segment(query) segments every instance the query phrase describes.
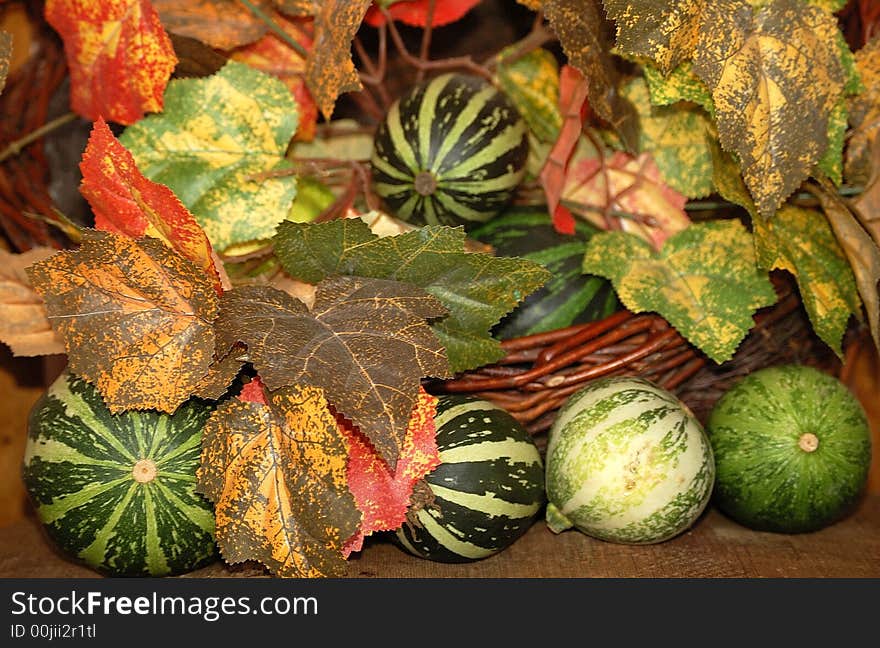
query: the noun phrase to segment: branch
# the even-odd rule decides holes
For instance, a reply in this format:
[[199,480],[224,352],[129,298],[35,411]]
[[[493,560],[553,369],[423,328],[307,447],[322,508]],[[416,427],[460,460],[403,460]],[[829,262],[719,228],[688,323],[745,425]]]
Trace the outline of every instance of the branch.
[[240,0],[247,8],[273,32],[293,49],[304,58],[308,58],[308,53],[305,48],[288,34],[267,14],[260,8],[254,4],[249,0]]
[[75,119],[78,116],[73,112],[69,112],[61,116],[48,122],[42,126],[22,137],[10,143],[0,154],[0,163],[11,157],[18,155],[21,150],[52,131]]

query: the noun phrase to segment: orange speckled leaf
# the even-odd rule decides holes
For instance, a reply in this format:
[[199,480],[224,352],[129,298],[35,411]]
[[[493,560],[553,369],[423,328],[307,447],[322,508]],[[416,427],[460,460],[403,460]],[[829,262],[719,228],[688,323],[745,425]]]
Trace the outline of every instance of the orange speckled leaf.
[[[305,84],[306,58],[271,31],[254,43],[238,49],[232,52],[231,58],[279,78],[290,90],[299,105],[299,123],[295,138],[300,141],[311,141],[314,137],[318,113],[318,109],[314,99]],[[314,25],[313,20],[289,19],[276,12],[273,16],[274,22],[307,51],[311,51],[313,45]]]
[[75,250],[65,250],[31,266],[28,272],[35,288],[44,298],[50,323],[65,341],[71,371],[96,384],[111,412],[152,408],[171,413],[189,397],[208,370],[214,351],[214,334],[212,325],[218,311],[218,298],[211,281],[189,261],[178,255],[159,240],[147,237],[137,241],[117,234],[84,229],[81,247]]
[[164,90],[177,62],[172,44],[149,0],[104,0],[100,3],[81,0],[46,0],[44,17],[63,39],[70,74],[71,106],[76,113],[89,120],[103,119],[127,125],[136,122],[147,112],[162,111]]
[[197,475],[199,491],[215,504],[216,539],[224,559],[231,564],[256,559],[278,576],[291,577],[339,576],[344,573],[343,544],[355,531],[361,518],[346,484],[347,443],[328,407],[321,389],[295,385],[280,389],[266,396],[266,403],[233,399],[222,403],[207,422],[203,433],[201,463]]
[[213,282],[218,294],[222,292],[219,276],[212,255],[212,247],[204,232],[192,215],[168,187],[151,181],[141,174],[132,155],[113,135],[105,122],[100,118],[94,125],[80,165],[83,179],[79,190],[90,204],[94,213],[96,228],[135,238],[148,236],[162,240],[166,245],[194,263]]
[[418,400],[413,410],[398,462],[393,470],[383,461],[367,438],[347,421],[340,417],[339,422],[349,442],[348,485],[362,514],[362,522],[356,533],[345,543],[344,556],[361,550],[364,538],[375,531],[394,530],[405,521],[414,485],[440,464],[434,419],[438,399],[420,388]]
[[[253,14],[245,4],[236,0],[153,0],[153,4],[166,28],[171,32],[196,39],[212,47],[223,50],[227,50],[256,41],[267,32],[267,25]],[[251,0],[252,4],[263,10],[267,9],[270,4],[269,0]]]
[[349,91],[359,91],[362,87],[351,57],[351,42],[362,22],[372,0],[323,0],[315,17],[315,37],[314,48],[306,67],[306,83],[325,118],[329,120],[333,112],[336,100],[342,94]]

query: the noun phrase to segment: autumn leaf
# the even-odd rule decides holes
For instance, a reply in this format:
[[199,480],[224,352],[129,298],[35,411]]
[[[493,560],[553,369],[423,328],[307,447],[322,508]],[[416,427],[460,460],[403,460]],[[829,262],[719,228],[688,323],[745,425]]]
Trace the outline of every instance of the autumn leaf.
[[172,45],[150,0],[107,0],[96,3],[85,3],[78,0],[47,0],[44,9],[45,19],[59,34],[63,40],[70,78],[70,101],[72,109],[82,117],[93,121],[100,118],[127,125],[136,122],[147,112],[157,112],[163,110],[163,93],[177,61]]
[[[177,0],[152,0],[152,3],[168,31],[196,39],[212,47],[223,50],[229,50],[255,41],[265,34],[268,28],[241,0],[190,0],[184,3]],[[252,4],[266,11],[271,4],[269,0],[250,0]]]
[[274,4],[278,10],[287,15],[292,16],[297,16],[301,17],[312,16],[317,12],[317,4],[318,0],[274,0]]
[[35,292],[25,271],[31,264],[49,257],[58,251],[51,248],[37,247],[22,253],[14,254],[0,248],[0,341],[8,345],[15,356],[32,356],[64,353],[65,349],[62,341],[50,326],[42,297]]
[[663,183],[658,169],[650,154],[644,153],[635,157],[618,150],[608,158],[598,157],[577,161],[568,173],[561,203],[574,213],[601,229],[609,229],[609,220],[625,232],[635,234],[659,249],[667,238],[687,228],[691,222],[683,208],[688,199]]
[[880,245],[880,137],[873,139],[870,163],[870,175],[861,194],[852,201],[857,216],[859,220],[872,237],[877,245]]
[[633,312],[657,312],[694,345],[718,363],[729,360],[754,324],[752,317],[755,309],[775,304],[776,295],[766,273],[757,271],[753,236],[737,220],[697,223],[668,239],[659,252],[639,237],[620,231],[602,232],[593,236],[587,246],[583,266],[583,272],[607,277],[611,280],[623,305]]
[[[480,0],[378,0],[378,4],[386,5],[392,18],[407,25],[418,27],[425,27],[428,23],[428,15],[431,3],[434,2],[434,10],[431,22],[432,27],[440,27],[458,21],[475,6],[479,4]],[[364,22],[374,27],[378,27],[385,24],[385,17],[375,5],[370,8],[365,17]]]
[[420,389],[418,400],[411,415],[400,456],[395,469],[391,470],[377,453],[367,438],[342,418],[339,422],[349,444],[349,456],[347,468],[347,483],[355,499],[356,506],[363,516],[357,532],[345,543],[343,552],[346,557],[352,552],[361,551],[365,537],[377,531],[395,530],[405,521],[415,484],[440,464],[434,420],[436,412],[437,398]]
[[268,567],[273,574],[284,577],[340,576],[344,574],[343,544],[356,530],[361,518],[346,484],[347,443],[328,407],[321,390],[314,387],[294,385],[282,388],[268,395],[265,403],[233,399],[221,403],[206,423],[203,434],[201,464],[197,474],[197,489],[215,504],[216,540],[224,559],[231,564],[255,559]]
[[224,355],[214,359],[208,367],[207,372],[194,388],[192,393],[197,397],[210,400],[218,400],[226,394],[247,361],[246,347],[242,344],[235,346]]
[[824,215],[816,210],[784,205],[768,223],[758,219],[753,222],[757,258],[759,266],[768,270],[781,269],[788,271],[797,279],[800,294],[815,332],[838,356],[842,356],[841,346],[842,338],[851,315],[860,313],[861,303],[851,268]]
[[13,41],[12,34],[4,30],[0,30],[0,92],[4,90],[10,63],[12,57]]
[[436,299],[417,287],[397,281],[336,276],[319,283],[312,310],[285,292],[266,286],[241,286],[224,294],[217,324],[219,348],[227,348],[240,341],[247,345],[249,359],[270,389],[295,384],[312,385],[323,389],[329,402],[364,433],[389,465],[395,465],[402,447],[410,414],[417,400],[422,377],[449,377],[448,363],[443,348],[425,320],[445,316],[446,310]]
[[125,130],[120,140],[132,153],[142,173],[151,180],[168,186],[195,217],[216,250],[221,253],[231,246],[271,237],[277,224],[285,217],[295,196],[296,182],[294,176],[260,177],[265,173],[292,167],[284,154],[297,127],[298,108],[287,87],[275,78],[231,60],[217,74],[201,79],[181,79],[170,82],[165,96],[166,108],[162,114],[151,115]]
[[569,63],[580,71],[588,81],[589,107],[617,133],[627,150],[636,151],[638,122],[632,106],[618,94],[619,74],[614,66],[604,29],[606,24],[597,0],[544,0],[543,10],[549,21],[551,27],[558,37]]
[[342,219],[318,224],[281,223],[274,241],[275,254],[291,275],[311,284],[338,274],[380,278],[406,282],[420,287],[433,296],[448,309],[450,315],[430,325],[446,350],[451,372],[458,372],[496,361],[505,355],[499,342],[490,336],[489,330],[521,301],[547,281],[549,274],[541,265],[522,259],[497,257],[465,250],[466,236],[464,230],[439,226],[429,226],[395,236],[377,237],[361,219]]
[[45,301],[50,323],[65,341],[71,371],[97,386],[111,411],[153,408],[170,413],[189,397],[209,368],[214,350],[213,322],[217,314],[218,298],[210,280],[190,262],[169,249],[163,242],[147,237],[137,241],[112,233],[86,229],[79,249],[62,251],[31,266],[27,271],[35,288]]
[[719,139],[724,148],[738,155],[744,180],[762,216],[769,219],[779,206],[809,175],[826,150],[829,117],[843,93],[847,77],[839,56],[837,23],[833,16],[800,0],[771,0],[755,10],[744,0],[727,0],[705,5],[694,61],[694,71],[711,89],[717,117]]
[[[306,57],[292,47],[273,32],[269,32],[254,43],[237,49],[231,53],[231,58],[278,78],[289,88],[299,107],[299,124],[296,133],[296,139],[308,141],[314,137],[318,113],[317,106],[308,89],[305,82]],[[313,43],[313,21],[286,19],[282,14],[275,12],[272,16],[274,23],[307,52],[311,50]]]
[[861,92],[849,100],[849,120],[852,130],[846,152],[845,174],[850,183],[863,183],[869,180],[872,164],[871,153],[873,144],[879,139],[880,129],[880,35],[877,35],[855,54],[856,66],[864,87]]
[[554,55],[547,49],[539,48],[509,62],[505,59],[516,51],[516,45],[501,51],[497,57],[496,76],[497,81],[506,95],[514,104],[529,126],[529,131],[540,140],[546,142],[555,142],[562,127],[562,114],[558,105],[560,75],[559,66]]
[[642,68],[648,88],[651,103],[656,106],[668,106],[681,101],[691,102],[703,108],[713,118],[715,111],[711,93],[704,83],[693,71],[692,63],[688,60],[682,63],[665,75],[655,66],[647,61],[642,61]]
[[315,99],[325,119],[330,120],[337,98],[345,92],[362,90],[362,86],[351,58],[351,42],[362,22],[372,0],[323,0],[315,17],[315,36],[314,47],[306,65],[306,83],[312,95]]
[[160,240],[194,264],[213,282],[218,294],[222,292],[220,280],[212,255],[212,248],[204,232],[189,212],[168,187],[148,180],[139,171],[132,156],[113,135],[105,122],[100,118],[94,125],[80,165],[83,177],[79,190],[88,201],[93,211],[96,229],[112,232],[134,238],[149,236]]

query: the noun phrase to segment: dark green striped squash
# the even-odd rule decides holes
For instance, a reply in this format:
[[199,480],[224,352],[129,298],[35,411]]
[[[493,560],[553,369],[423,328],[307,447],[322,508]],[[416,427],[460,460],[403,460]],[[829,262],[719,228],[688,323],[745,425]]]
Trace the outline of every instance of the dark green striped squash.
[[496,554],[509,546],[529,528],[544,502],[544,470],[540,453],[528,433],[509,413],[489,402],[470,396],[444,395],[439,397],[436,416],[437,440],[441,464],[424,479],[434,497],[428,505],[409,511],[407,520],[396,533],[396,540],[405,550],[416,556],[441,562],[457,563],[478,560]]
[[488,220],[497,214],[509,203],[524,175],[529,148],[526,123],[506,96],[486,81],[477,77],[459,74],[444,74],[414,88],[395,102],[377,129],[372,157],[372,188],[395,217],[419,225],[444,225],[469,227]]
[[60,550],[99,571],[113,576],[161,576],[187,572],[215,559],[214,518],[210,503],[195,491],[196,473],[200,459],[201,431],[213,408],[205,402],[193,399],[183,404],[173,415],[150,411],[131,411],[112,415],[94,386],[65,371],[31,409],[23,472],[26,488],[45,530]]
[[582,273],[582,263],[586,246],[591,236],[598,230],[586,222],[577,221],[575,235],[562,234],[556,231],[545,206],[511,207],[495,218],[469,232],[472,238],[491,245],[498,256],[526,258],[541,264],[551,272],[551,279],[541,288],[530,295],[496,325],[492,333],[502,340],[559,329],[572,325],[601,319],[618,311],[619,304],[615,291],[607,279]]

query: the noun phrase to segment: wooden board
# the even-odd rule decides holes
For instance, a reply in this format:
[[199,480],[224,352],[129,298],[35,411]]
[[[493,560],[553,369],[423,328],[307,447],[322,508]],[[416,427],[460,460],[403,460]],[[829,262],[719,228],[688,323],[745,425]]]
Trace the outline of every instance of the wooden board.
[[[414,578],[755,578],[773,577],[778,578],[875,578],[880,577],[880,496],[867,496],[851,517],[812,534],[790,535],[753,532],[729,520],[712,509],[689,532],[664,543],[646,546],[617,545],[592,539],[572,530],[556,536],[539,520],[529,532],[504,552],[475,563],[453,565],[430,562],[408,555],[386,540],[373,540],[349,560],[347,577]],[[0,578],[94,577],[98,574],[55,553],[32,518],[28,518],[0,531]],[[247,564],[231,568],[219,563],[188,574],[189,578],[258,577],[266,575],[259,567]]]

